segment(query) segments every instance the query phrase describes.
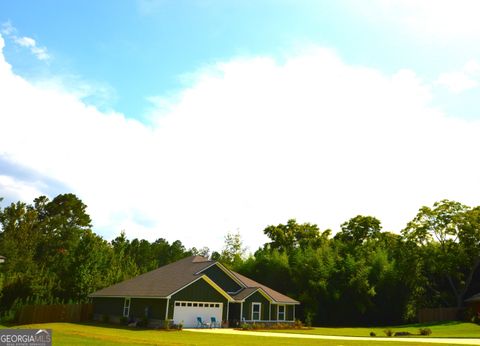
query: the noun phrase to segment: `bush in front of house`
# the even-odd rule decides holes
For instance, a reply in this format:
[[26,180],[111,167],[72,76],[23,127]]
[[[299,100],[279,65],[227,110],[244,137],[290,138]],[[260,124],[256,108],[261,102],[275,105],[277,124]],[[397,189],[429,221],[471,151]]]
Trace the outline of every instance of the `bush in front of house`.
[[427,336],[432,334],[432,332],[430,328],[420,328],[419,331],[420,335]]
[[371,338],[372,337],[376,337],[376,333],[372,331],[370,333]]
[[253,328],[252,324],[244,323],[242,323],[241,328],[243,330],[252,330]]
[[298,320],[294,322],[296,323],[284,323],[280,322],[274,323],[242,323],[239,327],[243,330],[257,330],[262,329],[269,330],[274,330],[297,329],[304,329],[303,323]]
[[110,316],[107,314],[103,314],[102,317],[102,322],[105,323],[109,323],[110,321]]
[[395,332],[394,336],[406,336],[413,335],[410,332],[406,331],[402,331],[400,332]]
[[149,321],[147,317],[143,317],[138,321],[137,322],[136,326],[139,327],[148,327]]
[[129,324],[128,323],[128,318],[124,316],[121,316],[119,319],[120,324],[125,325]]
[[393,336],[394,332],[390,329],[385,329],[387,330],[384,330],[385,335],[389,337]]

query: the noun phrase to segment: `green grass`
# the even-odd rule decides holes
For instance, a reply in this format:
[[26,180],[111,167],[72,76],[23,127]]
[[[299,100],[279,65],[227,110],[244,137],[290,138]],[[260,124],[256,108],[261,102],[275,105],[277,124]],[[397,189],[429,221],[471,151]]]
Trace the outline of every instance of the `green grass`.
[[[275,346],[282,345],[292,346],[297,345],[307,345],[344,346],[360,345],[365,346],[369,345],[376,346],[411,346],[415,343],[407,342],[396,342],[393,344],[387,341],[373,340],[361,341],[329,340],[297,339],[293,338],[289,339],[285,338],[214,334],[200,333],[185,331],[173,331],[169,332],[153,330],[142,330],[124,327],[89,324],[57,323],[46,323],[18,326],[15,328],[32,328],[53,329],[53,345],[104,345],[108,346],[119,345],[231,345]],[[433,346],[433,343],[422,343],[423,346]]]
[[418,336],[419,328],[431,328],[432,334],[427,337],[470,338],[480,338],[480,326],[476,324],[454,321],[449,322],[435,323],[414,324],[398,326],[384,327],[359,327],[351,328],[329,327],[317,327],[312,329],[302,330],[272,330],[272,332],[289,333],[295,333],[319,335],[344,336],[369,336],[372,331],[379,337],[386,337],[384,330],[390,329],[394,332],[409,332]]

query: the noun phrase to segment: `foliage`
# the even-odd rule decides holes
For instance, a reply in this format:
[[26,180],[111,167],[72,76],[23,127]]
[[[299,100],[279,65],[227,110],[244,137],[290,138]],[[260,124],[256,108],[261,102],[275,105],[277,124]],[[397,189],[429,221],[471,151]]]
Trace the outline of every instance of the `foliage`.
[[376,333],[372,331],[371,331],[369,335],[372,337],[376,337]]
[[146,316],[142,317],[139,321],[138,319],[136,326],[139,327],[148,327],[149,321],[149,320]]
[[235,267],[241,263],[244,259],[246,253],[246,249],[243,245],[240,233],[239,232],[235,233],[228,233],[225,237],[224,247],[221,251],[219,261],[229,266]]
[[[328,230],[321,232],[317,225],[308,223],[298,224],[294,218],[285,223],[266,227],[263,232],[271,240],[247,258],[240,233],[227,233],[223,250],[212,252],[212,258],[220,261],[240,273],[302,302],[296,311],[296,317],[301,318],[307,326],[322,324],[351,325],[396,324],[415,320],[418,308],[459,306],[467,296],[476,293],[480,260],[480,207],[471,208],[455,201],[442,200],[429,207],[424,206],[400,234],[382,231],[380,220],[372,216],[358,215],[344,222],[335,236]],[[153,242],[142,239],[128,239],[124,231],[111,241],[107,241],[92,231],[86,205],[73,194],[62,194],[52,199],[42,196],[34,200],[33,204],[17,202],[0,209],[0,254],[8,258],[0,267],[0,308],[4,320],[10,320],[15,314],[15,305],[31,303],[83,302],[94,291],[151,270],[193,254],[207,256],[211,251],[207,248],[187,248],[178,240],[171,243],[161,237]]]
[[430,328],[420,328],[419,330],[419,334],[422,335],[427,336],[432,334],[432,332]]
[[109,323],[110,321],[110,316],[107,314],[103,314],[102,317],[102,322],[105,323]]
[[167,319],[163,321],[163,329],[168,330],[170,329],[172,322],[172,320],[168,319]]
[[[111,242],[106,241],[91,230],[91,220],[86,211],[88,207],[73,194],[61,194],[51,200],[45,196],[37,197],[31,205],[21,202],[12,203],[8,206],[0,209],[0,254],[8,259],[0,266],[0,311],[6,312],[14,308],[14,304],[47,304],[86,301],[88,295],[94,291],[190,255],[180,241],[176,241],[171,244],[161,238],[152,243],[145,240],[128,240],[123,232]],[[13,311],[7,315],[14,315]]]
[[385,329],[384,331],[385,335],[389,337],[393,336],[394,332],[390,329]]

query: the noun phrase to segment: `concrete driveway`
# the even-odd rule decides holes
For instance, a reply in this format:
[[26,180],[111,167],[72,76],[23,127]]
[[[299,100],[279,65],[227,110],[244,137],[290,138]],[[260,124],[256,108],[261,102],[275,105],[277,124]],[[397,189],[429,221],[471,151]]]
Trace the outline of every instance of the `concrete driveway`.
[[268,332],[244,331],[226,328],[220,329],[184,329],[187,331],[203,333],[239,335],[247,335],[265,337],[294,338],[313,339],[336,340],[370,341],[373,339],[380,341],[403,342],[428,343],[451,344],[476,345],[480,345],[480,339],[468,338],[421,338],[399,337],[378,337],[374,338],[370,337],[358,337],[336,336],[329,336],[306,334],[280,333]]

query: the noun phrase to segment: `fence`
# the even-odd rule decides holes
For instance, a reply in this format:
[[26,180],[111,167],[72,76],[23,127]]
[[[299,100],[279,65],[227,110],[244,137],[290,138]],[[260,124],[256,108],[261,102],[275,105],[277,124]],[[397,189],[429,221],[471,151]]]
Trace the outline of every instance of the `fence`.
[[420,323],[432,322],[439,321],[458,320],[463,318],[465,309],[461,308],[426,308],[418,310],[418,319]]
[[20,324],[40,323],[57,322],[79,322],[91,320],[93,312],[93,304],[56,304],[54,305],[29,305],[21,307],[18,312],[17,319]]

